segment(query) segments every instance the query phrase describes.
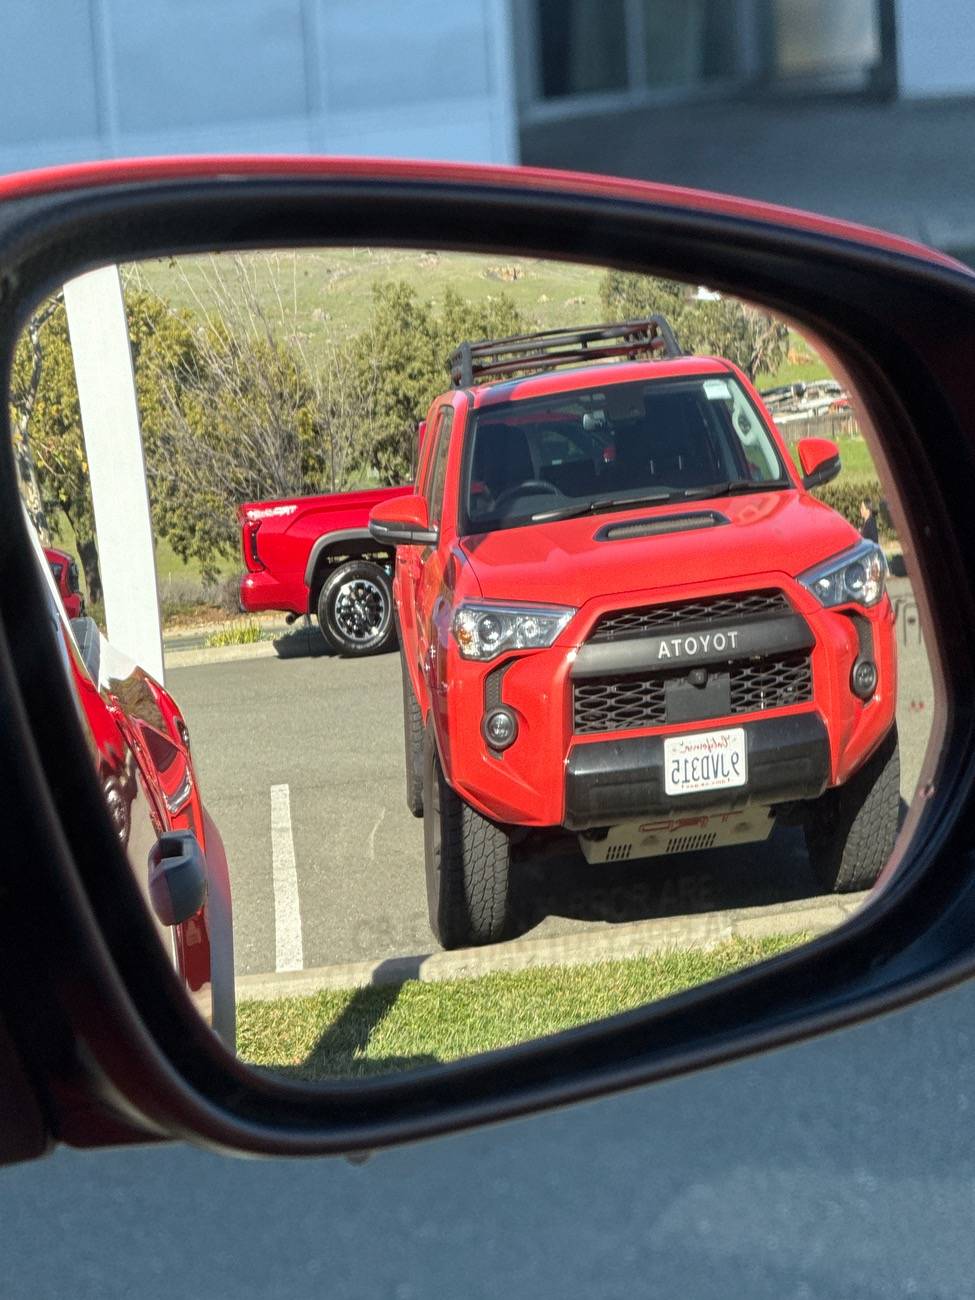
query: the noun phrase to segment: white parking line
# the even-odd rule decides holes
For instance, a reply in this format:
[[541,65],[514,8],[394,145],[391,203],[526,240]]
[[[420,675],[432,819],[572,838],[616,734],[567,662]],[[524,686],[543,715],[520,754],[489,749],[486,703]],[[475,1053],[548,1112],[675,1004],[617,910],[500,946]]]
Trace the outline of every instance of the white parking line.
[[289,785],[281,784],[270,788],[272,866],[275,920],[275,968],[277,972],[301,971],[304,965],[301,923],[296,865],[291,818]]

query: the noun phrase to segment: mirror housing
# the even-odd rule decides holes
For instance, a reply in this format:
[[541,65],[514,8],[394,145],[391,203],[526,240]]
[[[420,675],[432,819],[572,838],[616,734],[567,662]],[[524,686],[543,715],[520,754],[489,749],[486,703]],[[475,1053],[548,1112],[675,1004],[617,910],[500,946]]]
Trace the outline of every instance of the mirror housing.
[[148,887],[153,909],[162,925],[169,927],[183,923],[198,912],[206,900],[207,880],[205,860],[202,848],[194,833],[187,831],[166,831],[160,835],[149,854],[149,868]]
[[398,545],[435,545],[438,539],[438,529],[430,527],[427,502],[422,496],[415,494],[383,502],[374,507],[369,516],[369,532],[376,541]]
[[[860,400],[868,430],[881,426],[899,524],[912,560],[923,537],[924,583],[916,618],[934,647],[952,646],[937,662],[937,722],[902,838],[882,888],[838,930],[748,970],[614,1019],[399,1078],[314,1086],[259,1075],[231,1057],[185,1001],[109,820],[91,817],[98,791],[56,644],[48,634],[36,560],[22,524],[12,455],[0,464],[5,575],[0,601],[6,635],[0,656],[0,703],[6,723],[0,770],[10,808],[4,882],[11,900],[0,916],[5,966],[0,1070],[21,1055],[45,1102],[33,1141],[39,1154],[55,1136],[79,1146],[177,1136],[224,1149],[275,1155],[361,1152],[669,1079],[858,1022],[975,975],[975,875],[968,832],[975,817],[975,733],[968,704],[975,663],[970,575],[975,566],[975,536],[966,526],[975,467],[975,398],[966,361],[975,318],[975,279],[965,267],[892,236],[738,199],[605,178],[443,164],[263,157],[167,159],[58,168],[1,182],[0,351],[10,358],[28,309],[53,287],[93,266],[191,251],[356,240],[592,261],[711,285],[787,313],[837,359]],[[415,498],[405,496],[373,511],[379,528],[403,524]],[[426,513],[410,520],[411,540],[430,523]],[[52,1063],[75,1062],[69,1082]],[[11,1110],[0,1125],[0,1156]]]
[[826,484],[836,478],[842,468],[839,449],[836,443],[830,439],[816,438],[804,438],[798,442],[797,447],[802,473],[803,486],[808,489]]

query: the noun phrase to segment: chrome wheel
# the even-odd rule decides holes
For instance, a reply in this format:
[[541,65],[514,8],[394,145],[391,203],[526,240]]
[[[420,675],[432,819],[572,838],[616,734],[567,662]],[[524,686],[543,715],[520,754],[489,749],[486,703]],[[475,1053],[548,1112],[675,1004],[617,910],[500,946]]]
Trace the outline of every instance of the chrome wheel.
[[355,644],[364,645],[380,637],[388,626],[389,611],[383,591],[368,578],[358,577],[341,584],[336,594],[334,612],[335,621],[342,634]]

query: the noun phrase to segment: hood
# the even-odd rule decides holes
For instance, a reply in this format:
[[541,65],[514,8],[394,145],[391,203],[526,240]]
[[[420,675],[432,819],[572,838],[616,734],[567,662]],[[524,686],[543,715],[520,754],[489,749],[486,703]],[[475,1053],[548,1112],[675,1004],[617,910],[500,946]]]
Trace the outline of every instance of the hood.
[[[461,542],[485,599],[538,601],[580,607],[595,596],[748,577],[758,573],[781,572],[793,577],[855,543],[860,535],[839,514],[803,491],[781,489],[765,493],[755,493],[622,511],[466,536]],[[639,520],[658,525],[669,517],[711,513],[726,517],[728,524],[612,540],[597,540],[596,533]]]

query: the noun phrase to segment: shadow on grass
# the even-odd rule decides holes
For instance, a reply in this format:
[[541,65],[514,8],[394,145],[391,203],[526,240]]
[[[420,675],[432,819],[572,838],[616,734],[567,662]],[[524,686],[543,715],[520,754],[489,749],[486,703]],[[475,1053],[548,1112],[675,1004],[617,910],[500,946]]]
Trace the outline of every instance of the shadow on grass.
[[300,1064],[268,1067],[271,1073],[302,1081],[320,1081],[344,1078],[362,1078],[417,1069],[440,1063],[433,1055],[367,1057],[363,1054],[368,1050],[374,1031],[392,1011],[403,988],[403,983],[370,985],[355,991],[337,1018],[326,1026],[312,1049]]

